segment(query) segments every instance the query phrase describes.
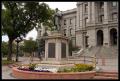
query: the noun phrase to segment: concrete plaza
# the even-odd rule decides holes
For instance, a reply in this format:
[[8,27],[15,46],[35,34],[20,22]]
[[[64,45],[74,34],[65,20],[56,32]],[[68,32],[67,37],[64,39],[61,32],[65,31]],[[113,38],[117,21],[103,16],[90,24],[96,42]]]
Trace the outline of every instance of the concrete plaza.
[[[117,59],[106,59],[106,61],[105,65],[103,65],[100,63],[100,59],[98,65],[97,66],[101,68],[102,68],[103,71],[111,71],[109,72],[113,71],[118,72],[118,64]],[[2,79],[17,79],[15,78],[11,75],[12,73],[12,68],[10,66],[6,65],[4,66],[2,66]],[[22,64],[20,63],[24,64],[28,64],[30,61],[29,62],[30,58],[28,57],[19,57],[19,61],[21,61],[17,63]],[[39,59],[38,58],[34,58],[35,62],[34,60],[35,63],[40,63]]]

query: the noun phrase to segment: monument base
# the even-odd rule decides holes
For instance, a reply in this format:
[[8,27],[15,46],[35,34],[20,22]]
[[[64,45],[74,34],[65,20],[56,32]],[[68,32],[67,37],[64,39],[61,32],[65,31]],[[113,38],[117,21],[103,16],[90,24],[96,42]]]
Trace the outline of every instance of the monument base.
[[51,36],[64,36],[58,31],[52,31],[51,34]]
[[57,31],[53,31],[51,35],[46,37],[45,38],[45,56],[44,63],[46,61],[47,62],[51,62],[55,63],[56,61],[56,64],[60,64],[64,62],[61,62],[65,60],[67,61],[68,59],[68,55],[69,53],[68,48],[69,50],[68,45],[68,38],[64,36],[59,32]]
[[38,63],[38,67],[49,68],[58,68],[56,69],[62,68],[60,69],[65,68],[69,67],[67,68],[72,67],[75,65],[72,63],[68,63],[64,61],[42,61],[39,65]]

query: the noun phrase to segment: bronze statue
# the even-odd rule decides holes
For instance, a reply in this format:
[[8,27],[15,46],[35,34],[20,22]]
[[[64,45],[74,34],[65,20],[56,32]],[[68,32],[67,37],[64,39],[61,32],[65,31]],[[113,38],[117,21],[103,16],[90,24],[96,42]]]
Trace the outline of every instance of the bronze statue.
[[60,31],[61,25],[62,12],[58,10],[58,9],[57,7],[54,15],[54,22],[55,30]]

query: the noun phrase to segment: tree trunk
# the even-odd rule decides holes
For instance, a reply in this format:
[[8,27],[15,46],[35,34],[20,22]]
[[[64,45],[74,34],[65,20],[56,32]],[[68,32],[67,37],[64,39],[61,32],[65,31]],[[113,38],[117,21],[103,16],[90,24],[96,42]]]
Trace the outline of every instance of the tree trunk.
[[9,39],[9,43],[8,48],[9,50],[7,60],[10,61],[12,60],[12,44],[13,40],[11,39]]

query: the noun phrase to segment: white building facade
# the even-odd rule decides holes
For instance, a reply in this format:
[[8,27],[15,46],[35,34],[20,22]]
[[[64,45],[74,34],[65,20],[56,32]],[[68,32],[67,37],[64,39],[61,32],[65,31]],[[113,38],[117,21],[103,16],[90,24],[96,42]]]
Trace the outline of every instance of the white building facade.
[[[78,7],[70,10],[68,10],[63,12],[63,14],[61,26],[61,30],[62,34],[70,38],[71,39],[74,46],[80,47],[84,48],[90,46],[107,46],[118,45],[118,2],[104,2],[98,1],[100,2],[77,2],[76,6]],[[39,35],[38,35],[37,39],[38,38],[41,36]],[[40,34],[39,30],[38,33],[38,34]]]

